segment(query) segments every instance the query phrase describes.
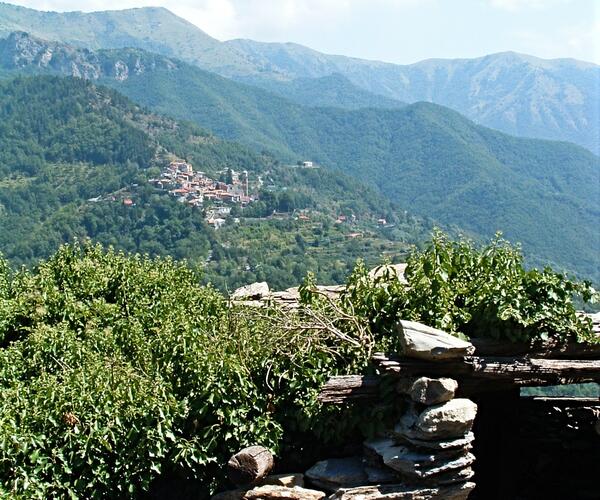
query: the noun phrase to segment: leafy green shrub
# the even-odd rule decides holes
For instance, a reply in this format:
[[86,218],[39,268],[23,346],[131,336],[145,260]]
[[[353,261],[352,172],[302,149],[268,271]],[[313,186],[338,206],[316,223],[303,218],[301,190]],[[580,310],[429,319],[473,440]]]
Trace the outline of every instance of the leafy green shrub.
[[391,333],[398,319],[415,320],[456,334],[477,337],[489,337],[511,341],[598,341],[591,333],[591,322],[577,315],[573,300],[574,296],[581,296],[584,301],[596,300],[598,295],[588,282],[577,283],[547,268],[542,271],[525,269],[521,251],[498,236],[487,245],[479,249],[467,240],[451,241],[438,231],[424,251],[412,253],[405,273],[409,286],[404,286],[390,272],[374,279],[369,277],[364,266],[358,266],[342,299],[361,315],[368,318],[375,330]]
[[316,400],[322,384],[333,374],[368,372],[368,360],[374,349],[398,350],[398,339],[393,333],[398,318],[415,319],[457,333],[521,340],[550,338],[559,341],[591,338],[589,325],[577,318],[570,295],[577,293],[588,299],[592,292],[588,285],[574,283],[549,270],[525,271],[519,252],[498,238],[481,250],[466,242],[451,242],[438,233],[425,250],[410,257],[407,287],[389,273],[372,279],[363,264],[358,266],[339,302],[319,293],[310,277],[301,289],[302,307],[295,311],[271,307],[257,309],[232,305],[213,288],[200,285],[200,278],[184,263],[121,253],[88,244],[65,246],[33,271],[22,271],[10,277],[7,265],[0,260],[0,496],[29,498],[68,497],[76,498],[133,497],[150,490],[156,480],[170,477],[199,485],[196,495],[224,486],[223,465],[232,452],[251,444],[261,444],[274,450],[295,449],[300,442],[333,444],[378,430],[395,408],[322,407]]
[[27,498],[133,496],[148,490],[154,479],[162,475],[197,481],[207,492],[222,482],[222,465],[234,450],[257,442],[277,451],[285,434],[288,438],[297,433],[331,441],[353,432],[358,419],[349,410],[323,409],[315,401],[320,387],[331,373],[355,369],[366,362],[366,355],[354,345],[339,346],[339,340],[325,331],[289,330],[278,326],[275,317],[283,317],[279,310],[254,311],[232,307],[213,289],[199,285],[199,278],[183,263],[105,251],[99,246],[65,246],[33,272],[21,271],[10,281],[5,272],[0,287],[0,495],[23,496]]

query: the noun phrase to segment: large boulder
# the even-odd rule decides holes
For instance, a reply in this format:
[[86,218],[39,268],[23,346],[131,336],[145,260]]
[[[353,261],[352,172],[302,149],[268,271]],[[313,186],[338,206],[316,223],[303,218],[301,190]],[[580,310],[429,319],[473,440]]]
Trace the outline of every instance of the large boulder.
[[458,383],[454,380],[450,378],[435,378],[422,377],[415,379],[403,379],[399,381],[397,388],[399,392],[409,395],[414,402],[420,403],[431,406],[439,404],[448,401],[454,397],[455,392],[458,387]]
[[470,343],[453,336],[443,331],[416,322],[400,320],[397,324],[397,329],[403,349],[403,354],[408,357],[432,361],[455,359],[474,354],[475,347]]

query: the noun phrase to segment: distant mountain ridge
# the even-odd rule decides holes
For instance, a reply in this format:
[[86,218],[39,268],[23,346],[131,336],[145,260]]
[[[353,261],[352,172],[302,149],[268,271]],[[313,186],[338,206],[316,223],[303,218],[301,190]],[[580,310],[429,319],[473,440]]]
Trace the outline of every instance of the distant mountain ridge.
[[225,138],[241,142],[258,150],[269,149],[285,160],[312,159],[325,166],[348,174],[378,188],[388,198],[410,212],[463,228],[475,235],[488,236],[501,229],[510,240],[523,242],[524,250],[536,264],[552,263],[594,278],[600,276],[597,248],[600,244],[597,228],[600,215],[598,210],[600,159],[584,149],[572,144],[512,137],[477,125],[452,110],[431,103],[418,103],[394,109],[365,108],[356,110],[302,106],[259,88],[239,83],[176,60],[149,53],[137,48],[95,51],[62,48],[49,44],[54,54],[73,53],[73,67],[63,63],[58,70],[52,67],[52,58],[40,57],[48,52],[36,39],[29,45],[24,34],[16,36],[25,55],[19,56],[5,47],[9,62],[32,60],[30,65],[0,69],[7,74],[50,72],[72,75],[82,71],[78,67],[89,63],[100,70],[98,81],[111,86],[139,103],[159,112],[194,121]]
[[[44,40],[25,32],[12,32],[5,38],[0,38],[0,70],[21,70],[27,72],[56,72],[60,74],[95,80],[106,78],[124,81],[131,75],[140,75],[151,71],[164,70],[168,71],[181,70],[184,65],[178,60],[136,48],[92,50],[78,47],[62,42]],[[398,101],[370,93],[355,86],[343,76],[337,74],[317,79],[310,79],[306,82],[277,80],[249,79],[248,84],[255,84],[272,92],[282,95],[295,102],[308,106],[329,106],[356,109],[365,107],[388,108],[398,108],[406,105]]]
[[324,54],[296,44],[274,44],[243,40],[225,42],[247,56],[258,65],[270,65],[275,73],[283,73],[289,78],[318,78],[338,73],[365,90],[405,102],[427,101],[450,107],[479,123],[515,135],[569,141],[582,145],[598,154],[600,150],[600,66],[571,59],[546,60],[511,52],[500,53],[474,59],[431,59],[408,65],[399,65]]
[[[511,134],[574,142],[600,155],[600,66],[573,60],[545,60],[513,53],[495,54],[476,59],[428,60],[404,66],[320,53],[297,44],[265,43],[246,40],[217,41],[195,26],[163,8],[146,8],[88,13],[75,12],[65,13],[44,12],[0,3],[0,37],[15,31],[24,31],[48,40],[67,42],[76,46],[96,49],[134,47],[181,59],[224,76],[258,84],[286,96],[291,86],[280,83],[302,79],[293,85],[316,85],[310,79],[341,75],[354,85],[370,93],[383,96],[401,102],[429,101],[453,108],[476,122]],[[304,104],[302,93],[291,92],[290,97]]]

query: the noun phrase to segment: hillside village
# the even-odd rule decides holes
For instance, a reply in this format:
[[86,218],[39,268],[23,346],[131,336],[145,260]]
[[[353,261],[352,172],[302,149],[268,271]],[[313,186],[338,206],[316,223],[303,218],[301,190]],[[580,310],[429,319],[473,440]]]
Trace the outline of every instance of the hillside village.
[[[201,171],[194,171],[193,166],[185,161],[172,161],[161,174],[159,178],[150,179],[149,182],[162,190],[166,190],[179,201],[195,207],[206,207],[206,219],[208,224],[217,228],[225,224],[225,217],[230,214],[232,205],[246,206],[259,197],[249,194],[249,175],[247,171],[237,172],[230,168],[218,172],[226,181],[214,180]],[[257,182],[259,187],[263,181],[259,177]]]

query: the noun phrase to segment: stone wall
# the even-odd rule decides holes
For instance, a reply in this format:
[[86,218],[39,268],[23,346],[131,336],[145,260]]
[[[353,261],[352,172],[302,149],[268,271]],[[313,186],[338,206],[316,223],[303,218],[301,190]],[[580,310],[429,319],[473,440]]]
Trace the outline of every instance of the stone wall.
[[[597,357],[588,357],[586,361],[521,357],[509,358],[474,356],[475,346],[443,332],[417,323],[401,321],[397,328],[404,349],[401,357],[374,354],[373,361],[382,376],[395,378],[397,403],[403,410],[394,425],[378,436],[361,443],[347,443],[346,453],[340,449],[302,471],[285,476],[270,476],[221,495],[221,500],[254,499],[321,499],[340,500],[413,499],[417,500],[442,499],[522,500],[549,499],[589,500],[600,499],[600,402],[592,400],[520,397],[519,386],[528,380],[542,384],[575,376],[597,380],[600,367]],[[377,381],[370,377],[346,376],[333,378],[322,393],[323,400],[333,404],[377,397]],[[280,457],[279,463],[290,465],[289,457]]]

